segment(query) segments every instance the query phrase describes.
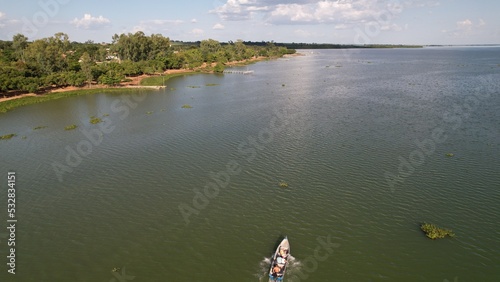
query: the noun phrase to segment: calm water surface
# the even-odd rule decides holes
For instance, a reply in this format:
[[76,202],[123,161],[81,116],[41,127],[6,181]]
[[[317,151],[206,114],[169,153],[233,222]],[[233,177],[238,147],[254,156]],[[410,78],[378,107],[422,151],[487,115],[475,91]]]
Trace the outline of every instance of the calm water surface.
[[[8,170],[17,174],[16,212],[16,276],[6,273],[7,241],[2,237],[0,248],[4,263],[0,281],[186,281],[264,281],[269,257],[279,241],[285,234],[289,237],[294,260],[285,281],[486,281],[500,281],[500,52],[500,48],[426,48],[411,50],[304,50],[304,56],[259,63],[245,67],[254,74],[196,75],[172,79],[165,90],[79,96],[19,108],[0,116],[0,135],[15,133],[16,138],[0,141],[1,158],[0,169],[5,187]],[[456,238],[431,241],[420,232],[419,223],[424,221],[453,229]],[[6,192],[2,188],[0,215],[6,226]],[[320,249],[321,259],[315,256],[322,240],[331,242],[330,252]],[[102,117],[106,122],[95,125],[88,123],[91,116]],[[66,132],[63,127],[77,123],[78,129]],[[288,183],[288,188],[279,188],[280,180]]]

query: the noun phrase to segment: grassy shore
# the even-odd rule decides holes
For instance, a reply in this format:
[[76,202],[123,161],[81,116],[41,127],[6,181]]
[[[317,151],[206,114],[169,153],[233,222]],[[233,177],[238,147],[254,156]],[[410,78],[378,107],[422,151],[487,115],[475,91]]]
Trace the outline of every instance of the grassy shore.
[[193,71],[191,72],[181,72],[168,74],[164,75],[147,77],[141,80],[140,83],[141,86],[163,86],[166,81],[171,78],[181,76],[195,74],[201,73],[199,72],[198,72]]
[[91,94],[102,93],[120,93],[124,91],[130,91],[145,90],[140,88],[96,88],[94,89],[82,89],[64,92],[58,92],[36,96],[29,96],[17,99],[10,100],[4,101],[0,103],[0,113],[4,113],[15,108],[27,105],[35,104],[48,101],[53,100],[75,96]]

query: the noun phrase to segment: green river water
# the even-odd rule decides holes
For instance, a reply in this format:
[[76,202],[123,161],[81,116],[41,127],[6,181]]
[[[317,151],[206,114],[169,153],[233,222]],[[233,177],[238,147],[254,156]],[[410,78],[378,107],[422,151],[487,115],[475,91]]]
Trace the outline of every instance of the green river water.
[[[282,237],[289,236],[293,258],[284,281],[500,281],[500,137],[500,48],[426,48],[422,49],[348,50],[302,50],[303,56],[258,63],[241,68],[254,74],[202,74],[173,78],[163,90],[84,95],[22,107],[0,115],[0,135],[15,133],[17,137],[0,141],[1,216],[0,251],[3,263],[0,273],[0,281],[265,281],[271,254]],[[16,275],[8,273],[7,172],[16,172]],[[457,237],[438,240],[428,240],[418,227],[422,221],[452,229]],[[104,122],[97,124],[88,123],[91,116],[101,117]],[[78,124],[77,130],[65,131],[64,126]],[[289,184],[287,188],[279,187],[280,180]]]

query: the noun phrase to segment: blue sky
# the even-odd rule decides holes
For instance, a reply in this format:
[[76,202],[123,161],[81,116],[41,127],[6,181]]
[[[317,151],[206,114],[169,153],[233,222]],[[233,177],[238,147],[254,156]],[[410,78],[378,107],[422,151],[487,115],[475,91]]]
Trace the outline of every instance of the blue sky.
[[494,0],[471,1],[467,0],[302,0],[242,0],[148,1],[90,0],[85,1],[71,0],[36,0],[14,1],[0,0],[0,40],[10,40],[15,33],[23,33],[31,40],[50,36],[57,32],[67,33],[72,41],[81,41],[110,42],[113,34],[142,31],[147,34],[160,33],[174,40],[193,41],[211,38],[221,41],[241,39],[254,41],[305,42],[353,44],[500,44],[500,1]]

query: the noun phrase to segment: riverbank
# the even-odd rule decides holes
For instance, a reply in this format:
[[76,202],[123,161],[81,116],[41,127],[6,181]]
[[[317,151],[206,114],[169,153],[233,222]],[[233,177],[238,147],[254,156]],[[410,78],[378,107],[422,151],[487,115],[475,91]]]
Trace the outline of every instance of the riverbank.
[[[94,84],[89,88],[88,86],[78,87],[71,86],[67,87],[57,88],[40,93],[25,93],[10,97],[6,97],[0,98],[0,113],[4,113],[17,107],[73,96],[91,94],[106,92],[114,92],[129,89],[137,90],[138,89],[151,90],[165,88],[165,83],[168,79],[179,76],[203,73],[213,73],[213,69],[215,62],[209,65],[205,63],[201,66],[194,69],[178,69],[168,70],[161,74],[148,75],[144,74],[139,76],[126,77],[124,81],[114,86],[110,86],[98,84]],[[260,56],[245,60],[228,62],[223,65],[226,67],[243,66],[266,60],[270,60],[274,58]]]
[[[52,100],[74,96],[90,94],[103,93],[121,92],[129,90],[155,90],[164,88],[164,82],[173,77],[183,75],[201,73],[186,69],[181,69],[177,70],[167,70],[164,74],[158,75],[144,75],[132,77],[126,77],[125,81],[117,85],[113,86],[99,85],[100,84],[93,85],[89,88],[88,86],[80,87],[75,87],[73,86],[53,89],[42,93],[27,93],[9,97],[0,98],[0,113],[4,113],[17,107],[39,103]],[[147,79],[152,79],[152,81],[148,83]]]

